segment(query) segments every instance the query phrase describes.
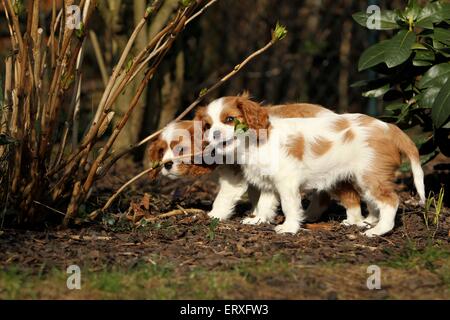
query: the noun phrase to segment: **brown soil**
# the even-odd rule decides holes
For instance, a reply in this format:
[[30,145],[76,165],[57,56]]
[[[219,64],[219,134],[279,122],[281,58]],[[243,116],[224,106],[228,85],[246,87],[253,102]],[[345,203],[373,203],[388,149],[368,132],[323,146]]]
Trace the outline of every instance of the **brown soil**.
[[[402,201],[394,231],[383,237],[369,239],[361,234],[359,228],[342,226],[340,222],[344,217],[344,210],[335,204],[330,208],[319,223],[307,225],[307,231],[302,231],[296,235],[279,235],[274,232],[273,225],[250,226],[242,225],[240,221],[248,211],[249,205],[244,200],[239,206],[237,215],[231,220],[214,226],[205,214],[211,207],[217,187],[212,177],[203,177],[197,180],[188,179],[177,181],[159,180],[151,183],[143,181],[124,194],[115,209],[116,213],[104,216],[102,221],[67,230],[52,229],[44,231],[7,230],[0,231],[0,267],[5,268],[14,266],[42,273],[53,268],[64,268],[72,264],[87,266],[92,271],[118,267],[125,269],[156,259],[169,262],[184,271],[200,267],[207,270],[227,270],[245,261],[257,263],[274,256],[283,256],[292,263],[310,266],[329,264],[369,265],[386,262],[402,255],[411,244],[419,251],[431,245],[438,244],[440,248],[449,249],[450,214],[446,208],[441,215],[438,229],[431,223],[427,228],[421,209],[415,206],[416,201],[406,192],[401,193]],[[143,225],[136,226],[126,218],[127,211],[132,201],[134,210],[141,210],[147,218],[179,208],[200,208],[204,213],[176,216]],[[105,199],[103,195],[118,187],[125,179],[116,168],[115,174],[101,182],[96,199],[101,202]],[[273,290],[284,283],[274,275]],[[146,203],[139,203],[144,196]],[[278,222],[283,221],[280,214]]]

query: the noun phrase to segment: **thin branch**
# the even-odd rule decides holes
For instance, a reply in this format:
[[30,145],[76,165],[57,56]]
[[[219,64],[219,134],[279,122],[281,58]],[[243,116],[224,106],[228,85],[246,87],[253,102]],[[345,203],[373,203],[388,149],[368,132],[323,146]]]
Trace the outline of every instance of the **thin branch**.
[[[206,90],[202,91],[198,98],[181,113],[174,121],[179,121],[182,119],[190,112],[209,94],[223,85],[227,81],[235,75],[246,66],[249,62],[265,52],[275,44],[279,39],[272,37],[271,41],[264,46],[247,57],[239,64],[234,67],[232,71],[231,71],[223,77],[212,86]],[[164,128],[153,133],[137,143],[130,147],[120,151],[114,156],[111,159],[102,169],[100,175],[106,174],[112,166],[116,162],[125,155],[137,149],[148,142],[156,138],[164,129]]]
[[120,188],[109,198],[107,202],[101,209],[97,210],[90,214],[90,217],[95,217],[99,214],[105,212],[112,204],[119,195],[129,186],[144,176],[152,171],[157,169],[163,167],[166,163],[179,161],[185,159],[194,157],[203,154],[203,152],[201,152],[191,155],[186,155],[175,157],[171,159],[167,159],[161,162],[159,162],[157,166],[154,166],[143,171],[128,181]]

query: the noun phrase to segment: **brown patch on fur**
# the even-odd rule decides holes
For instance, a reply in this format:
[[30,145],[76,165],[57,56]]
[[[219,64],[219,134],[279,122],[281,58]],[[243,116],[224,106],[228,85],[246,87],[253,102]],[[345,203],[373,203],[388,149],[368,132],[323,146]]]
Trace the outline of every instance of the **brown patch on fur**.
[[383,132],[377,128],[373,128],[370,135],[367,140],[368,144],[374,153],[374,158],[372,163],[366,174],[363,176],[365,182],[369,187],[370,194],[381,202],[394,206],[398,203],[398,197],[395,191],[396,187],[395,182],[395,173],[401,163],[401,157],[400,150],[396,144],[397,138],[394,134],[393,136],[390,131]]
[[366,127],[371,126],[376,119],[366,115],[360,114],[362,115],[359,115],[356,121],[358,122],[358,124],[364,127]]
[[352,141],[353,139],[354,141],[355,136],[354,132],[350,129],[348,130],[344,133],[343,140],[344,143],[348,143]]
[[340,182],[334,187],[332,191],[333,193],[338,199],[343,206],[348,210],[349,208],[360,207],[360,203],[361,199],[359,194],[350,182]]
[[311,149],[313,153],[317,156],[321,156],[328,152],[331,148],[333,144],[332,142],[324,138],[320,138],[319,136],[311,145]]
[[305,144],[305,141],[303,136],[298,136],[292,140],[288,148],[288,154],[300,160],[300,161],[303,160]]
[[339,118],[333,125],[333,130],[337,132],[340,132],[345,130],[349,128],[351,124],[350,123],[347,119],[343,118]]
[[282,118],[307,118],[316,117],[318,113],[323,112],[327,112],[332,113],[331,111],[319,105],[303,103],[299,103],[297,104],[290,104],[273,106],[267,108],[267,111],[270,116],[274,116]]

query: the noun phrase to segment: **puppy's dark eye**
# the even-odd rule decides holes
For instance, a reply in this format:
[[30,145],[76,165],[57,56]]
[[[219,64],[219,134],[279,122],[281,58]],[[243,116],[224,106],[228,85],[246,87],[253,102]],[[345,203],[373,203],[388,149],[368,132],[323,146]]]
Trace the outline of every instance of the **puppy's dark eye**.
[[204,130],[209,130],[211,127],[212,126],[208,123],[205,123],[204,126]]
[[229,123],[234,122],[235,118],[235,117],[230,116],[228,117],[227,117],[225,121],[227,122],[225,123]]

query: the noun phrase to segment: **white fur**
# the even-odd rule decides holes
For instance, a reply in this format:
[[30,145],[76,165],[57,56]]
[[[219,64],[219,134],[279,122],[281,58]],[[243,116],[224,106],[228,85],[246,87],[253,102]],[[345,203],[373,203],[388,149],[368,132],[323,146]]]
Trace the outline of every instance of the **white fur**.
[[[363,176],[376,160],[374,150],[369,147],[367,139],[370,133],[370,129],[359,124],[357,120],[360,115],[356,114],[339,115],[331,114],[318,118],[297,118],[291,119],[270,117],[271,129],[268,141],[260,145],[252,144],[245,149],[247,162],[241,165],[244,176],[247,181],[261,190],[263,194],[279,195],[285,217],[285,222],[274,229],[279,233],[296,233],[305,219],[305,215],[301,206],[299,189],[330,190],[339,182],[351,179],[360,187],[366,200],[373,203],[373,207],[379,210],[380,219],[377,225],[364,233],[368,236],[382,235],[393,229],[397,206],[393,207],[378,201],[371,197],[368,191],[368,186],[364,184]],[[212,120],[212,124],[208,140],[212,144],[232,139],[234,134],[234,127],[221,122],[220,118],[224,105],[220,98],[209,105],[207,111]],[[301,136],[305,139],[305,148],[302,160],[292,156],[288,151],[293,138]],[[346,131],[336,132],[333,128],[336,121],[341,118],[348,120],[354,136],[353,140],[344,143],[344,135]],[[320,138],[332,142],[332,148],[319,157],[312,152],[312,144]],[[347,223],[360,225],[364,224],[359,210],[354,212],[349,209]],[[388,125],[376,119],[375,125],[379,126],[381,130],[388,130]],[[245,223],[259,223],[259,218],[260,207],[258,203],[257,213],[258,219],[244,220]],[[230,147],[223,149],[224,153],[234,152],[237,146],[234,142]],[[262,216],[266,216],[274,207],[262,210],[266,205],[261,205]],[[220,132],[219,142],[213,134],[216,131]],[[423,176],[417,175],[417,179],[423,180]]]

